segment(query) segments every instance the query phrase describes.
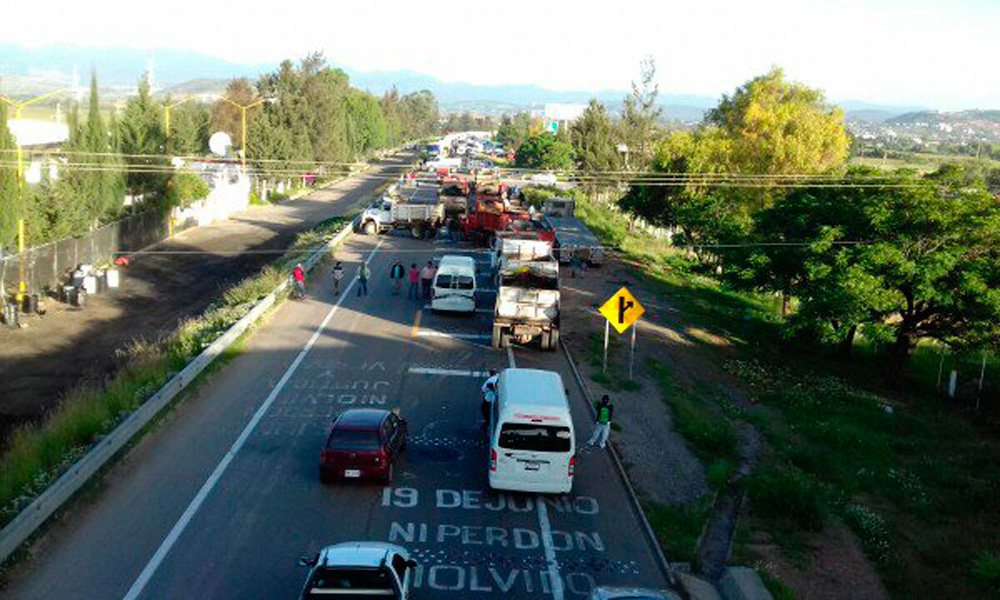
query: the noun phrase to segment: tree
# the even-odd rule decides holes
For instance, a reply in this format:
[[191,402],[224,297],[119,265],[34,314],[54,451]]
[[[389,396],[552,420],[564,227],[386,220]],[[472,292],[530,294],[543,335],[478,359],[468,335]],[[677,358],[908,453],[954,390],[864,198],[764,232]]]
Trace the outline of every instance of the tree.
[[[132,167],[145,167],[151,165],[166,166],[166,160],[152,158],[152,156],[161,154],[166,150],[165,135],[161,121],[162,117],[162,106],[151,97],[148,74],[144,74],[139,83],[137,96],[129,98],[117,126],[110,128],[118,134],[121,152],[126,155],[126,163]],[[142,170],[130,170],[127,175],[127,187],[131,194],[160,190],[166,181],[166,175]]]
[[520,168],[562,170],[568,170],[573,168],[574,164],[573,147],[567,142],[560,140],[550,132],[530,137],[518,150],[515,165]]
[[[212,132],[210,128],[211,122],[211,111],[205,104],[193,102],[186,102],[173,107],[171,114],[171,127],[166,142],[166,148],[167,154],[175,156],[184,156],[201,155],[207,151],[208,140]],[[164,103],[171,104],[171,100],[169,96]]]
[[[1000,203],[982,187],[954,187],[899,174],[882,186],[817,188],[805,186],[796,189],[756,216],[756,235],[763,239],[801,245],[758,247],[740,263],[753,276],[748,279],[761,289],[791,290],[803,305],[793,321],[796,327],[819,333],[823,338],[848,344],[857,330],[890,343],[886,378],[897,387],[902,385],[911,352],[920,338],[933,338],[954,346],[977,347],[1000,342]],[[871,175],[872,171],[852,171],[845,180]]]
[[766,74],[756,77],[737,89],[731,96],[725,94],[718,107],[709,112],[706,118],[706,125],[718,127],[720,134],[731,142],[727,163],[732,172],[751,174],[810,174],[823,173],[843,165],[847,158],[849,139],[845,130],[843,111],[828,106],[821,91],[785,81],[783,69],[774,68]]
[[610,185],[616,178],[613,172],[618,171],[621,165],[621,156],[618,150],[618,133],[604,106],[593,98],[584,112],[569,128],[569,134],[579,168],[587,178],[584,183],[588,188],[595,189]]
[[[235,147],[240,147],[242,131],[242,109],[220,98],[213,106],[211,116],[211,128],[213,132],[222,131],[228,133],[233,141]],[[238,78],[230,81],[224,93],[224,98],[240,106],[247,106],[257,100],[257,94],[247,78]],[[248,129],[252,118],[252,112],[257,109],[251,109],[247,115]]]
[[640,83],[633,81],[631,93],[623,100],[622,121],[621,125],[624,139],[629,151],[631,167],[635,169],[645,168],[652,152],[657,126],[662,110],[657,104],[658,86],[655,82],[655,63],[652,58],[645,58],[640,65]]
[[537,133],[539,128],[535,126],[534,121],[527,112],[522,111],[517,113],[512,117],[504,115],[498,128],[498,139],[504,144],[505,148],[509,151],[517,152],[533,133]]
[[3,103],[0,107],[0,200],[0,248],[6,251],[16,246],[18,220],[25,217],[25,205],[19,189],[16,164],[14,160],[15,156],[16,143],[7,126],[7,107]]
[[92,73],[87,120],[79,129],[78,140],[71,140],[69,145],[78,150],[73,158],[86,164],[76,168],[77,198],[83,201],[87,208],[86,213],[92,225],[102,222],[116,215],[123,205],[125,189],[124,164],[115,143],[117,141],[105,125],[101,113],[96,75]]

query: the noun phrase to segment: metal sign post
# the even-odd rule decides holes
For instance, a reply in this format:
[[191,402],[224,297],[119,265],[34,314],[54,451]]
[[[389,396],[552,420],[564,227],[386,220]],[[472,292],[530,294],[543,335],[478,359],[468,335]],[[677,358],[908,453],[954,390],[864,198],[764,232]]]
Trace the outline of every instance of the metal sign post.
[[[624,333],[629,327],[633,327],[637,321],[645,311],[643,307],[626,288],[623,287],[600,308],[600,313],[606,317],[604,344],[604,357],[603,372],[606,372],[609,337],[609,329],[612,325],[619,333]],[[634,327],[632,333],[629,367],[629,380],[633,378],[633,367],[636,333]]]
[[603,363],[602,372],[606,372],[609,340],[609,332],[610,326],[609,321],[606,320],[605,325],[604,339],[603,356]]
[[632,327],[631,344],[630,350],[629,371],[629,380],[632,381],[633,379],[633,372],[634,356],[636,340],[637,324]]

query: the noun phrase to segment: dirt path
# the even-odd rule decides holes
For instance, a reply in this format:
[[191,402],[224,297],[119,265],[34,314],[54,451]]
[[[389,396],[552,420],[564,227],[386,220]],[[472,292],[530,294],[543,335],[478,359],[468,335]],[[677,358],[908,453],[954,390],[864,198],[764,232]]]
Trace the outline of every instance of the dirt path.
[[181,319],[198,314],[223,291],[275,258],[274,254],[232,255],[232,251],[285,249],[295,238],[296,234],[330,217],[344,214],[366,201],[388,173],[398,173],[398,165],[410,163],[409,155],[378,162],[368,171],[293,201],[249,210],[220,222],[184,232],[150,248],[157,250],[198,250],[208,254],[140,256],[124,269],[121,287],[117,291],[89,296],[85,307],[76,309],[52,300],[46,301],[47,315],[26,319],[26,328],[0,331],[0,443],[16,424],[36,421],[60,402],[65,393],[76,386],[101,381],[116,370],[115,351],[135,338],[155,339],[173,330]]

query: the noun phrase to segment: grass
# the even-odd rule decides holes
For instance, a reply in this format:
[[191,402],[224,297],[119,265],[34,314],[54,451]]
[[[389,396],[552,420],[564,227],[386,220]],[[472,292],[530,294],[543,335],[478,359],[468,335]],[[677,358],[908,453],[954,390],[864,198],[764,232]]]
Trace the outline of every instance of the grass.
[[[618,392],[634,392],[643,389],[641,384],[637,379],[630,380],[627,373],[622,365],[628,352],[621,341],[615,337],[609,337],[607,370],[596,371],[590,375],[591,380],[597,383],[607,391]],[[603,336],[593,332],[588,338],[589,342],[586,355],[589,362],[594,369],[601,369],[603,365]]]
[[249,312],[255,303],[267,295],[286,278],[292,264],[299,260],[304,250],[317,248],[350,221],[350,217],[334,217],[300,234],[286,254],[254,275],[231,287],[199,317],[186,320],[170,335],[157,342],[135,341],[117,353],[124,366],[104,388],[77,389],[40,425],[22,427],[13,433],[0,460],[0,525],[5,525],[104,435],[109,432],[229,327]]
[[710,509],[710,500],[707,496],[699,501],[681,506],[667,506],[656,504],[644,505],[644,511],[659,541],[664,553],[671,562],[682,562],[695,563],[697,543]]
[[[732,347],[718,359],[748,387],[756,406],[737,412],[709,390],[681,388],[664,362],[649,365],[675,415],[675,425],[707,467],[710,482],[722,481],[735,444],[730,421],[747,420],[763,433],[771,452],[745,483],[751,511],[738,530],[767,532],[792,561],[808,558],[809,544],[818,540],[829,519],[839,519],[853,531],[893,597],[996,597],[1000,568],[1000,446],[992,439],[996,430],[969,418],[983,355],[944,355],[944,381],[952,365],[959,371],[969,412],[963,412],[963,405],[943,403],[937,384],[941,355],[938,347],[922,343],[914,353],[906,396],[885,397],[879,385],[884,367],[884,350],[860,339],[851,362],[834,360],[825,348],[799,347],[783,338],[777,298],[739,293],[724,288],[664,240],[630,229],[628,219],[616,210],[584,201],[578,204],[578,214],[604,243],[615,245],[647,289],[665,297],[684,314],[685,322],[725,338]],[[1000,371],[997,357],[988,356],[986,395],[994,394]],[[681,515],[694,514],[682,506]]]

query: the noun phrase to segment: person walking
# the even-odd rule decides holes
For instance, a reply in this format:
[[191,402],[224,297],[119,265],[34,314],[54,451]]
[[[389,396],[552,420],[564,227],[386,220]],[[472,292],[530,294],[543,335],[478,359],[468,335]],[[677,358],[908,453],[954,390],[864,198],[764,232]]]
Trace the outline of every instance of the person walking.
[[417,300],[419,299],[419,280],[420,272],[415,263],[411,263],[411,267],[408,274],[409,282],[408,299]]
[[332,270],[333,279],[334,283],[334,292],[336,296],[340,294],[341,281],[343,280],[344,274],[342,263],[338,260]]
[[357,296],[367,296],[368,292],[368,283],[371,274],[368,266],[366,263],[362,263],[358,272],[358,279],[359,287]]
[[598,445],[602,449],[604,449],[609,436],[613,414],[614,407],[608,395],[604,394],[600,400],[595,403],[597,415],[594,430],[588,442],[588,446]]
[[391,267],[390,272],[390,278],[392,282],[392,295],[401,295],[401,286],[406,273],[404,268],[401,262],[397,260]]
[[422,285],[423,297],[425,299],[431,299],[431,289],[436,270],[433,265],[433,262],[429,260],[426,266],[421,269],[420,276]]
[[305,293],[305,272],[301,262],[292,270],[292,275],[294,287],[293,292],[298,297],[303,297]]

